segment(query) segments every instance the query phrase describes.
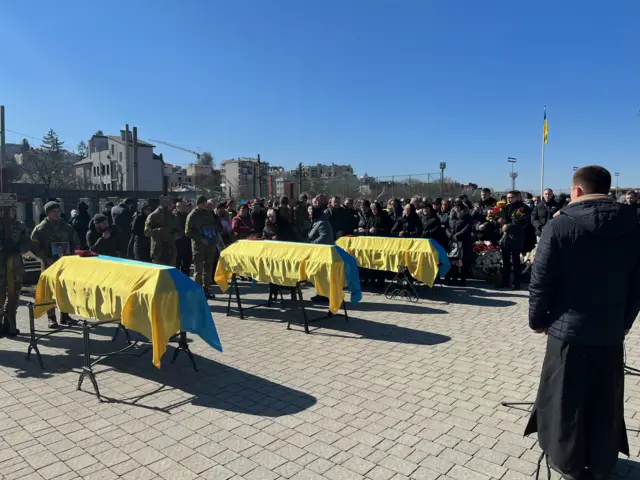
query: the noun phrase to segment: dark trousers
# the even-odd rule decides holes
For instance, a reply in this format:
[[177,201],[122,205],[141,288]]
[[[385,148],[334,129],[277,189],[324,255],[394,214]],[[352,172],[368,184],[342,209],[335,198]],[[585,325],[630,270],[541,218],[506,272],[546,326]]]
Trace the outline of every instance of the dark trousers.
[[182,239],[176,242],[177,249],[176,264],[176,268],[182,271],[185,275],[189,276],[192,262],[192,255],[191,242],[188,238],[186,242]]
[[520,251],[509,249],[502,249],[503,268],[502,272],[503,280],[502,279],[503,286],[510,286],[511,270],[513,266],[513,286],[520,287],[521,279],[521,272]]

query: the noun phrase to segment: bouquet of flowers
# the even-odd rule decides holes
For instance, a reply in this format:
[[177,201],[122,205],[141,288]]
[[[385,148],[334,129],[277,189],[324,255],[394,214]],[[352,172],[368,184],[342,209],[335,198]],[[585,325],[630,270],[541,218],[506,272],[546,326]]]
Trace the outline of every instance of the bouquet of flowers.
[[517,224],[523,217],[525,212],[523,207],[520,208],[512,212],[511,216],[512,220],[513,223]]
[[491,244],[491,242],[479,242],[474,245],[473,249],[477,256],[473,267],[474,275],[476,278],[489,281],[491,283],[498,283],[501,281],[502,255],[500,248]]
[[490,222],[497,222],[499,218],[506,219],[507,213],[506,202],[502,201],[499,201],[494,208],[493,208],[488,212],[487,219]]

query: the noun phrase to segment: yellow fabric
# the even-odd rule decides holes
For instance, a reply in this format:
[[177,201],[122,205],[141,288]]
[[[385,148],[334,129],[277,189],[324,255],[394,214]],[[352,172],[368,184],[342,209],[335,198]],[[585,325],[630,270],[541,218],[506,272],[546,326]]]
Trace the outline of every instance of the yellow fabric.
[[[135,262],[110,261],[103,257],[97,258],[65,256],[41,273],[36,291],[35,304],[55,301],[60,311],[96,320],[120,319],[124,326],[143,335],[151,340],[153,353],[152,361],[156,367],[160,367],[160,360],[165,351],[169,338],[180,329],[180,318],[178,293],[167,269]],[[46,313],[51,306],[35,307],[35,317],[38,318]]]
[[257,241],[241,240],[231,245],[222,251],[215,274],[214,279],[223,291],[228,290],[228,283],[233,274],[250,277],[262,282],[272,283],[277,285],[293,287],[297,282],[308,281],[314,285],[318,294],[329,298],[329,308],[332,313],[337,313],[344,298],[343,290],[346,284],[344,265],[339,254],[333,246],[273,241]]
[[361,237],[342,237],[337,240],[336,244],[356,259],[359,267],[375,270],[397,272],[399,266],[403,265],[407,267],[412,276],[430,287],[434,284],[439,268],[438,253],[426,239],[397,238],[365,236]]

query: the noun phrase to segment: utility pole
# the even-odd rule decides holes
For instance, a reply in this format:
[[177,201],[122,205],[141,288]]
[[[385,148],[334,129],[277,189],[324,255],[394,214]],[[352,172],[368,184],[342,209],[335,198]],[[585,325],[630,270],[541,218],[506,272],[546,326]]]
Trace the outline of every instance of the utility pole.
[[137,128],[135,125],[133,128],[133,190],[136,191],[138,190],[138,184],[139,180],[138,175],[138,143]]
[[298,198],[302,193],[302,162],[299,162],[298,167]]
[[[125,175],[123,183],[122,181],[121,189],[124,190],[124,186],[125,180],[128,184],[129,161],[129,124],[125,124],[125,136],[124,140],[125,148],[125,163],[124,167]],[[118,162],[119,165],[119,159],[112,159]]]
[[447,166],[446,162],[440,162],[441,178],[441,198],[444,199],[444,172]]
[[257,154],[257,164],[258,172],[257,176],[258,180],[258,197],[262,198],[261,171],[261,165],[260,154]]
[[[509,175],[511,177],[512,181],[512,190],[516,190],[516,179],[518,175],[518,173],[514,171],[515,164],[518,160],[514,157],[508,157],[508,162],[512,164],[512,169]],[[542,194],[544,192],[541,192],[541,196]]]
[[0,192],[4,192],[4,172],[5,146],[5,107],[0,105]]
[[614,174],[616,178],[616,201],[618,201],[619,195],[619,178],[620,174],[619,172],[615,172]]

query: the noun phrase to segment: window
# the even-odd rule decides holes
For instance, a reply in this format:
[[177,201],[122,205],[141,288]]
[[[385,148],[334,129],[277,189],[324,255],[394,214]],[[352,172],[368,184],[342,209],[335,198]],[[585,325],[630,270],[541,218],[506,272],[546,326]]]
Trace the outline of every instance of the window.
[[112,143],[110,147],[111,154],[114,155],[115,151],[114,148],[114,144]]
[[121,152],[119,152],[119,161],[122,162],[123,158],[123,153]]
[[110,166],[108,165],[106,165],[106,173],[107,175],[110,174]]

